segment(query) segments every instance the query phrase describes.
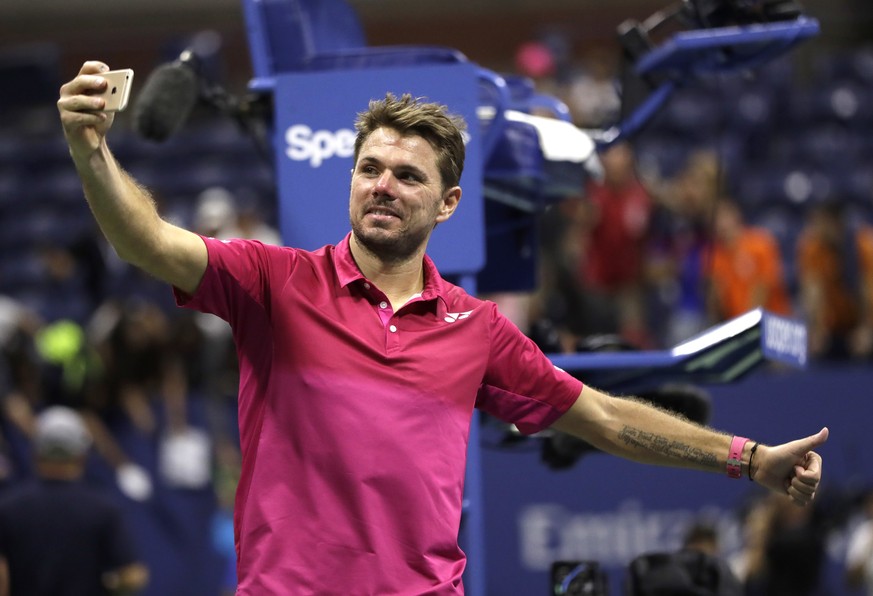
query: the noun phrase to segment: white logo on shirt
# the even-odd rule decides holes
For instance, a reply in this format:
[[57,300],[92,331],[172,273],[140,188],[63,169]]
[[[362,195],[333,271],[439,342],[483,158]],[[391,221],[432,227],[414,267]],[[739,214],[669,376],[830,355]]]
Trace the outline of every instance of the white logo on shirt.
[[446,313],[444,320],[448,323],[453,323],[457,321],[463,319],[468,318],[473,311],[471,310],[463,312],[455,313]]

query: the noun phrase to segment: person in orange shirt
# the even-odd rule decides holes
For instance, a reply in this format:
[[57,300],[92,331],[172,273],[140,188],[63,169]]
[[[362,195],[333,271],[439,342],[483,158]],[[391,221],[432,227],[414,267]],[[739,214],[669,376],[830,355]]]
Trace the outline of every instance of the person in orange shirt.
[[703,258],[704,273],[711,285],[708,297],[708,308],[710,316],[717,321],[730,319],[758,307],[762,307],[774,313],[786,315],[791,313],[791,304],[784,277],[781,256],[776,240],[768,230],[746,225],[739,207],[732,199],[723,198],[717,202],[713,243]]
[[873,228],[866,224],[853,231],[846,221],[843,207],[838,201],[828,201],[812,208],[797,245],[797,259],[800,302],[808,324],[811,354],[822,357],[837,358],[869,356],[873,350]]

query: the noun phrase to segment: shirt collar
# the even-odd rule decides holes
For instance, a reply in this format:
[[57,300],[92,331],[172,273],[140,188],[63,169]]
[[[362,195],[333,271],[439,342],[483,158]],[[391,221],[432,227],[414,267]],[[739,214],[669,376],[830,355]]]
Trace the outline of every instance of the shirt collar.
[[[358,267],[351,252],[350,245],[351,232],[335,247],[335,266],[338,279],[341,287],[345,287],[358,280],[367,281]],[[447,283],[443,280],[431,258],[424,254],[423,266],[424,270],[424,287],[421,295],[423,300],[431,300],[439,298],[446,304]]]
[[343,240],[336,245],[334,262],[338,279],[341,287],[345,287],[357,280],[365,280],[364,276],[358,267],[352,255],[350,247],[350,242],[351,232],[349,232]]

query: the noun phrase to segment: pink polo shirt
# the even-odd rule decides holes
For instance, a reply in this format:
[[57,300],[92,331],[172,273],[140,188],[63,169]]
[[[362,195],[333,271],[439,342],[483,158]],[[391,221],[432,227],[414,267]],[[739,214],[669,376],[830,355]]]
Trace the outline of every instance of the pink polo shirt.
[[425,256],[425,286],[422,294],[394,313],[385,295],[363,277],[350,254],[348,235],[340,244],[311,252],[243,240],[221,241],[205,238],[210,263],[194,297],[176,294],[181,305],[218,315],[232,325],[240,366],[239,415],[243,469],[236,497],[235,526],[240,594],[326,595],[461,594],[465,556],[458,545],[467,441],[474,406],[517,425],[523,432],[537,432],[554,422],[577,399],[583,384],[557,368],[489,302],[479,300],[441,279],[431,260]]

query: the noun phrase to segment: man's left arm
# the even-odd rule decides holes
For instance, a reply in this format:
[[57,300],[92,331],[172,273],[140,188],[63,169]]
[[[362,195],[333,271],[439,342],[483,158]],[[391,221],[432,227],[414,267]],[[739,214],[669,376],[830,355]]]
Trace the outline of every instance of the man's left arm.
[[[577,401],[553,424],[554,428],[584,440],[605,452],[643,463],[687,468],[720,473],[726,472],[733,436],[702,426],[640,400],[614,397],[585,385]],[[753,441],[747,442],[741,450],[741,472],[772,491],[790,496],[797,503],[803,505],[813,500],[821,479],[822,458],[812,450],[827,441],[828,429],[824,428],[816,434],[805,438],[775,446],[759,444],[752,456]],[[753,466],[749,471],[750,458]]]

